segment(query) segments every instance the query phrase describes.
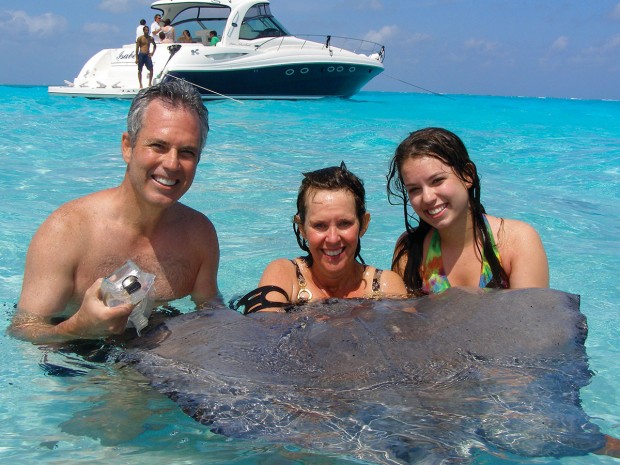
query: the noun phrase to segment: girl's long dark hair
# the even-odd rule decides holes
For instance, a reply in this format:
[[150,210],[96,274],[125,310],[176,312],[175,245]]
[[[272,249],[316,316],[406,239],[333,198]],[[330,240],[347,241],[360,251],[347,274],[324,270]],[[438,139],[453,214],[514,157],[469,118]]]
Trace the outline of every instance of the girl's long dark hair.
[[[394,205],[403,205],[406,232],[397,242],[391,268],[397,272],[402,259],[406,257],[406,262],[401,274],[410,292],[420,294],[422,285],[420,269],[422,263],[424,238],[432,228],[429,224],[409,213],[409,197],[403,181],[401,172],[403,164],[406,160],[424,156],[433,157],[452,168],[455,174],[464,182],[472,184],[468,190],[470,210],[472,216],[474,240],[479,254],[486,259],[490,266],[493,276],[487,287],[501,287],[502,282],[508,282],[508,277],[495,254],[484,219],[485,210],[480,200],[480,181],[475,164],[471,161],[465,146],[459,137],[446,129],[438,128],[426,128],[411,133],[397,148],[391,161],[387,181],[388,201]],[[417,221],[417,227],[411,221]]]

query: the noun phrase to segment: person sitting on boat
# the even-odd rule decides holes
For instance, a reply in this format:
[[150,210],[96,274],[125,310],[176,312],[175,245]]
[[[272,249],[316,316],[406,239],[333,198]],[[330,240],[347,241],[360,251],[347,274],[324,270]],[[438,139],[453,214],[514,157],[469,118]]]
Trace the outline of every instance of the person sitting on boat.
[[139,23],[139,25],[136,30],[136,40],[141,36],[143,35],[143,29],[145,25],[146,27],[146,21],[145,19],[141,19]]
[[[143,35],[136,40],[136,63],[138,66],[138,76],[140,88],[143,88],[142,81],[142,69],[145,65],[149,73],[149,86],[152,86],[153,66],[152,60],[151,58],[156,49],[156,44],[153,38],[149,34],[149,30],[147,26],[143,26]],[[153,44],[153,52],[150,51],[150,45]]]
[[193,41],[193,39],[189,30],[184,30],[183,29],[182,34],[178,39],[177,42],[182,43],[192,43]]
[[[165,39],[168,41],[165,43],[174,43],[175,41],[175,30],[173,26],[171,26],[171,22],[169,18],[164,19],[164,25],[161,30],[165,35]],[[163,44],[163,39],[162,42]]]
[[166,35],[162,30],[159,34],[160,42],[162,44],[169,44],[173,43],[173,41],[166,37]]
[[154,17],[154,21],[151,26],[150,28],[151,32],[153,38],[156,43],[159,43],[159,35],[158,35],[161,30],[162,26],[161,21],[162,23],[162,18],[160,14],[156,14]]
[[217,44],[220,40],[217,35],[217,32],[213,30],[211,30],[209,34],[209,45],[214,46],[218,45]]
[[262,310],[275,311],[298,304],[331,298],[405,297],[407,292],[402,280],[394,271],[379,269],[365,264],[360,254],[361,246],[360,240],[368,228],[370,214],[366,211],[364,186],[361,180],[346,168],[344,162],[340,165],[305,173],[297,196],[297,213],[293,219],[293,228],[299,247],[309,255],[291,260],[283,258],[271,262],[263,272],[258,288],[237,300],[230,301],[230,305],[237,310],[243,308],[244,314]]

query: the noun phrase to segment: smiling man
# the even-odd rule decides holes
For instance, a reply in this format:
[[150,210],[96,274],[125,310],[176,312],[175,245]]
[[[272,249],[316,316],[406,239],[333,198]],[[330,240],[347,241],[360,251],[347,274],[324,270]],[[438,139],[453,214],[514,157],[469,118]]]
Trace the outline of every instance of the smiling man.
[[123,182],[117,187],[94,193],[67,203],[52,213],[35,234],[27,253],[22,290],[17,311],[10,328],[13,336],[39,343],[51,343],[79,339],[93,339],[123,333],[133,306],[127,304],[108,308],[102,300],[100,289],[102,280],[129,259],[133,260],[141,269],[156,276],[151,295],[155,305],[190,295],[198,307],[218,297],[217,276],[219,261],[219,246],[215,228],[206,216],[178,202],[192,184],[208,132],[208,113],[198,93],[190,84],[175,80],[150,87],[140,92],[133,101],[127,119],[127,131],[121,137],[122,156],[127,165]]

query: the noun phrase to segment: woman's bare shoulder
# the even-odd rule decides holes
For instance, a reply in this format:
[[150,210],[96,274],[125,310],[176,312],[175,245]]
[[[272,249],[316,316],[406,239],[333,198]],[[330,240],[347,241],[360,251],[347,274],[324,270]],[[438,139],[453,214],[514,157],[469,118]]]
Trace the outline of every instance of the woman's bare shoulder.
[[295,266],[293,262],[294,260],[289,259],[285,258],[278,258],[270,262],[265,269],[269,269],[275,271],[294,271]]
[[384,295],[390,297],[396,297],[400,296],[405,297],[407,294],[406,288],[402,279],[400,275],[394,271],[388,270],[383,270],[381,275],[380,284],[381,290]]
[[536,287],[548,287],[549,281],[548,261],[543,243],[539,234],[533,226],[526,222],[512,219],[502,219],[491,217],[489,221],[496,237],[502,264],[508,275],[511,288]]
[[493,217],[487,214],[487,218],[496,238],[499,243],[504,242],[508,244],[519,244],[528,243],[533,240],[540,241],[540,237],[536,229],[530,224],[524,221],[514,219]]
[[293,263],[290,259],[283,258],[279,258],[268,263],[263,272],[259,284],[260,286],[265,285],[276,285],[282,287],[289,285],[296,275],[295,267]]

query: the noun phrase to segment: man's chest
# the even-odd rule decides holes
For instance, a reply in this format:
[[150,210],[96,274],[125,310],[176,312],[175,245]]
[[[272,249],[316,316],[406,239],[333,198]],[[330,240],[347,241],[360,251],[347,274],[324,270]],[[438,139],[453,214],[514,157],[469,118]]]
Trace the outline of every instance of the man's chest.
[[195,280],[199,269],[199,264],[194,257],[180,251],[170,250],[157,252],[150,250],[142,250],[123,253],[91,253],[83,257],[76,270],[76,285],[75,294],[79,299],[96,279],[108,276],[129,259],[133,260],[143,271],[156,275],[152,290],[152,296],[158,301],[166,301],[179,298],[191,293],[194,287]]

